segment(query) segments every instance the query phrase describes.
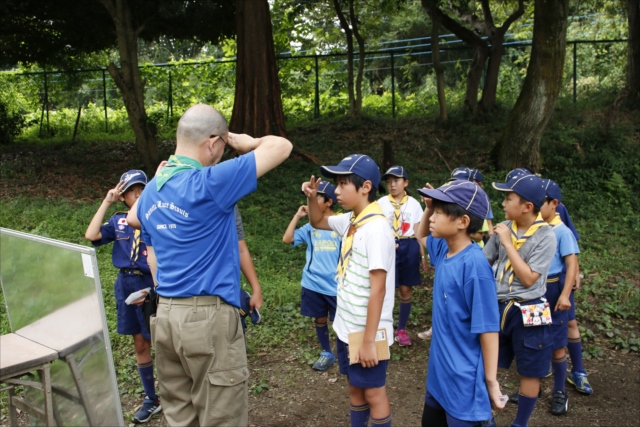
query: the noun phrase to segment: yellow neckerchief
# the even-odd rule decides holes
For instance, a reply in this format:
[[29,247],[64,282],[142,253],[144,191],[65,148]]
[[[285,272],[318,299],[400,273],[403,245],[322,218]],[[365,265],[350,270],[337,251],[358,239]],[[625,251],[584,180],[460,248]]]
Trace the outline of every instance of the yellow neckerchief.
[[377,218],[379,216],[385,218],[383,211],[377,202],[372,202],[355,218],[352,213],[351,223],[347,235],[343,237],[342,246],[337,271],[337,277],[340,284],[342,284],[345,276],[349,258],[350,258],[353,241],[353,237],[358,228]]
[[394,197],[390,193],[388,196],[390,202],[394,208],[394,214],[393,225],[394,237],[398,238],[402,234],[401,225],[401,206],[408,201],[408,196],[406,190],[400,202],[401,203],[397,203]]
[[556,226],[557,225],[562,223],[559,213],[556,212],[555,217],[548,223],[552,228]]
[[[511,229],[511,240],[516,250],[519,250],[522,246],[539,228],[548,226],[539,213],[536,218],[536,219],[523,236],[519,238],[517,236],[518,227],[515,221],[512,222]],[[511,285],[515,277],[512,266],[511,261],[508,260],[501,274],[499,281],[501,282],[506,273],[508,280],[508,284]]]

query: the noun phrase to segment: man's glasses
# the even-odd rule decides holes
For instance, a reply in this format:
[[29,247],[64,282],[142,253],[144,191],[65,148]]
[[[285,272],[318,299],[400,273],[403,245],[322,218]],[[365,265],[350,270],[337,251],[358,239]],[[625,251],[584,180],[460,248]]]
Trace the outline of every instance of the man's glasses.
[[[222,136],[218,135],[210,135],[210,138],[218,137],[223,143],[224,145],[228,147],[228,142],[223,139]],[[228,154],[228,152],[231,150],[228,148],[226,149],[225,149],[223,153],[223,157]]]

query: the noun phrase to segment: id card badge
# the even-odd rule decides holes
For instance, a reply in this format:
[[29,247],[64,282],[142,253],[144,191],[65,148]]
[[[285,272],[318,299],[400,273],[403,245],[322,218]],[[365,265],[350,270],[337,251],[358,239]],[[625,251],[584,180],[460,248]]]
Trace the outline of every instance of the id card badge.
[[527,327],[548,325],[552,325],[552,320],[549,302],[544,298],[542,298],[542,303],[522,305],[516,302],[514,305],[520,308],[524,326]]

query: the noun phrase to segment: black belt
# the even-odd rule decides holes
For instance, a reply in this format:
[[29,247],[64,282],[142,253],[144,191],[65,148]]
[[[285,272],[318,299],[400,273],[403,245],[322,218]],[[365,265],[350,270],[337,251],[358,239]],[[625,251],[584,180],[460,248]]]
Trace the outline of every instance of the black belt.
[[121,270],[120,268],[120,273],[125,274],[130,274],[143,276],[148,273],[145,273],[139,270],[133,269],[128,269],[122,268]]

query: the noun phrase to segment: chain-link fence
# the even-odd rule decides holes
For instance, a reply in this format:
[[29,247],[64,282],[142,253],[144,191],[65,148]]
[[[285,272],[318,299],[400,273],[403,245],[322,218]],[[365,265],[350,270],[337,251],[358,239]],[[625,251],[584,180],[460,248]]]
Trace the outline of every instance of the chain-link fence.
[[[127,132],[130,128],[121,95],[106,69],[41,72],[0,73],[0,96],[27,119],[26,133],[32,136],[56,135],[67,137],[97,132],[116,133]],[[421,45],[412,49],[387,48],[365,53],[362,89],[362,111],[364,115],[389,117],[437,114],[438,105],[431,51]],[[145,84],[145,103],[149,117],[162,129],[171,129],[184,110],[195,103],[202,102],[214,105],[227,116],[231,115],[235,88],[235,60],[212,60],[208,61],[145,65],[140,67]],[[347,87],[347,63],[346,52],[319,55],[282,55],[277,58],[285,118],[291,123],[347,114],[349,107]],[[625,82],[626,40],[601,40],[597,41],[568,41],[563,87],[559,102],[575,103],[620,91]],[[498,103],[510,107],[518,97],[525,75],[531,47],[529,42],[506,42],[501,67],[497,95]],[[469,65],[474,53],[471,48],[442,43],[440,59],[444,69],[447,102],[452,108],[463,103]],[[357,70],[359,59],[357,52],[354,56],[354,66]]]

